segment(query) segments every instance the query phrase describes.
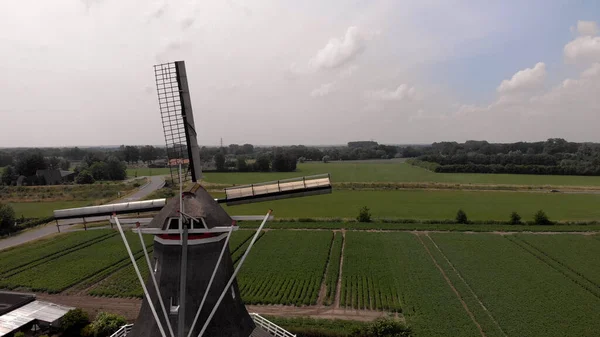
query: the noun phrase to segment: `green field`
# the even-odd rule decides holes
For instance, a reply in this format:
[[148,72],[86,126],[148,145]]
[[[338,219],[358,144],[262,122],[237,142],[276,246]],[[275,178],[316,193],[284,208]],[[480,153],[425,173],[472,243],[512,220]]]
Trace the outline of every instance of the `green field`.
[[90,201],[59,201],[55,202],[23,202],[7,203],[13,207],[16,217],[21,217],[21,215],[27,218],[32,218],[45,217],[52,216],[53,210],[60,209],[88,206],[93,203]]
[[[325,286],[322,299],[325,306],[335,306],[335,293],[340,292],[340,308],[401,312],[416,336],[439,336],[443,337],[480,336],[479,327],[487,337],[517,336],[596,336],[600,328],[596,315],[600,310],[600,268],[596,258],[600,252],[600,236],[565,234],[548,235],[534,234],[498,235],[500,234],[348,231],[344,234],[327,230],[273,230],[265,232],[256,243],[237,278],[245,303],[263,304],[316,305],[320,289]],[[0,288],[32,291],[73,293],[84,291],[90,295],[117,297],[142,297],[142,292],[118,233],[109,229],[59,234],[49,238],[0,252]],[[242,230],[233,233],[229,249],[240,257],[254,231]],[[128,237],[141,271],[146,278],[149,271],[140,253],[141,247],[136,234],[129,232]],[[337,273],[341,274],[342,288],[336,289]],[[151,237],[146,236],[145,245],[151,244]],[[343,265],[339,270],[340,255],[343,255]]]
[[127,168],[127,177],[132,178],[137,176],[138,177],[145,176],[166,175],[170,175],[170,169],[168,168]]
[[[456,234],[431,234],[434,240],[454,266],[459,270],[466,283],[470,286],[508,336],[595,336],[600,328],[600,322],[596,318],[596,314],[600,309],[600,298],[579,285],[554,268],[503,236],[487,234],[472,235]],[[585,253],[591,259],[592,249]]]
[[407,233],[385,233],[347,232],[344,253],[343,275],[341,305],[353,308],[381,309],[402,312],[407,320],[408,325],[414,328],[418,336],[478,336],[476,328],[420,243],[415,235]]
[[[10,289],[19,288],[29,289],[33,291],[60,292],[89,278],[93,277],[107,269],[128,259],[127,253],[120,236],[114,235],[111,237],[89,246],[74,250],[43,263],[27,269],[6,278],[0,279],[0,287]],[[142,249],[136,234],[129,232],[127,234],[133,252],[137,253]],[[148,235],[145,239],[147,245],[152,243],[152,237]]]
[[245,302],[249,304],[288,304],[303,305],[316,304],[318,294],[324,275],[332,239],[332,232],[324,231],[274,231],[267,233],[256,243],[241,270],[238,279],[241,294]]
[[240,173],[220,173],[210,172],[204,173],[206,181],[212,183],[239,184],[254,183],[303,176],[330,173],[332,182],[428,182],[470,184],[544,185],[561,186],[600,186],[600,176],[554,176],[532,175],[500,174],[473,174],[451,173],[436,173],[405,163],[394,161],[388,163],[334,162],[326,163],[299,163],[295,172],[279,173],[275,172],[263,173],[258,172]]
[[436,219],[454,219],[458,209],[462,208],[471,220],[508,220],[510,212],[516,211],[526,220],[531,220],[537,210],[543,209],[551,220],[600,220],[600,194],[572,194],[550,193],[462,191],[439,190],[355,191],[341,190],[328,195],[289,199],[228,207],[223,207],[233,215],[264,214],[270,209],[274,210],[273,216],[282,218],[338,217],[353,218],[357,216],[360,208],[365,205],[370,208],[374,218]]

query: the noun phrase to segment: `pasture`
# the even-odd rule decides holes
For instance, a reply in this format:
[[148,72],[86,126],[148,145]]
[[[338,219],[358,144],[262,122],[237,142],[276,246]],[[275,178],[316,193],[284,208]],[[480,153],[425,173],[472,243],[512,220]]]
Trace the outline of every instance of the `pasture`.
[[223,207],[232,215],[265,214],[268,209],[274,209],[274,217],[287,218],[303,218],[326,217],[355,218],[362,206],[370,207],[373,218],[434,219],[454,219],[458,209],[462,208],[471,220],[508,220],[510,212],[516,211],[526,220],[531,220],[535,212],[541,209],[553,220],[600,220],[600,210],[597,206],[600,202],[600,194],[573,194],[551,193],[508,192],[436,190],[396,190],[392,191],[378,190],[363,190],[359,191],[345,190],[334,190],[332,194],[315,196],[308,198],[296,198],[227,207]]
[[22,216],[26,218],[36,218],[52,216],[54,210],[59,209],[80,207],[89,206],[94,203],[90,201],[57,201],[55,202],[9,202],[8,204],[12,206],[15,212],[15,216],[20,217]]
[[228,173],[208,172],[204,173],[206,181],[210,183],[235,184],[246,184],[327,173],[331,174],[332,182],[429,182],[459,184],[496,184],[541,186],[545,185],[556,186],[600,186],[600,176],[554,176],[532,175],[502,174],[473,174],[451,173],[436,173],[399,161],[390,160],[389,162],[362,162],[298,163],[296,172],[268,172]]

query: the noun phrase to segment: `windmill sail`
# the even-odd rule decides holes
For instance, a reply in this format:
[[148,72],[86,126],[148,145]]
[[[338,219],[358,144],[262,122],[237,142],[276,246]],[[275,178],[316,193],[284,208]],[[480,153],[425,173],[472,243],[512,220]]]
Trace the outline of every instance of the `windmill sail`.
[[199,181],[202,177],[199,148],[197,140],[197,134],[195,126],[186,70],[184,60],[156,65],[154,66],[154,70],[160,111],[166,145],[166,149],[172,182],[176,182],[178,175],[178,165],[187,166],[187,171],[184,177],[185,181],[191,176],[193,182]]

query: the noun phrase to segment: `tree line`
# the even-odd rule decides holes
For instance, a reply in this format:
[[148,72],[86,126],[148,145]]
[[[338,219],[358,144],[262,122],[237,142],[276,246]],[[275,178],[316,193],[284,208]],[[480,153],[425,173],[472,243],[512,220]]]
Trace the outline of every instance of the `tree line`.
[[592,143],[576,143],[557,138],[553,138],[543,142],[522,142],[507,144],[493,144],[483,141],[468,141],[464,143],[449,142],[435,143],[428,147],[424,147],[417,150],[411,148],[411,156],[419,159],[411,163],[441,173],[498,173],[548,175],[600,175],[600,144]]

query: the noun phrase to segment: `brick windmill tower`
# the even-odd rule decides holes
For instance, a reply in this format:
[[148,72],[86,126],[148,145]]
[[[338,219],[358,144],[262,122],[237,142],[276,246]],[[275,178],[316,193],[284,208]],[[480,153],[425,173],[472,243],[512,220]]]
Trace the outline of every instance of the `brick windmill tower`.
[[[87,216],[113,214],[139,280],[144,290],[144,298],[139,315],[132,329],[125,335],[135,337],[194,337],[208,336],[231,337],[260,337],[273,336],[273,332],[264,331],[247,311],[240,296],[236,278],[239,271],[264,225],[270,217],[271,210],[262,218],[262,222],[238,264],[234,267],[228,247],[228,242],[232,232],[238,229],[237,220],[257,219],[254,217],[230,217],[220,204],[234,205],[278,199],[332,193],[329,174],[227,188],[224,199],[215,199],[199,184],[202,174],[185,65],[183,61],[178,61],[154,66],[160,109],[172,179],[179,178],[180,194],[168,200],[163,199],[54,211],[55,218],[74,218]],[[154,250],[152,260],[144,248],[146,263],[151,275],[145,282],[142,277],[116,214],[145,211],[160,210],[148,225],[134,229],[142,241],[142,234],[154,234]],[[184,191],[183,186],[188,179],[192,181],[192,187]]]

